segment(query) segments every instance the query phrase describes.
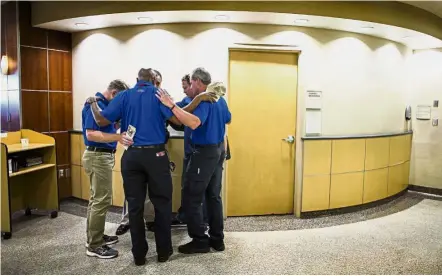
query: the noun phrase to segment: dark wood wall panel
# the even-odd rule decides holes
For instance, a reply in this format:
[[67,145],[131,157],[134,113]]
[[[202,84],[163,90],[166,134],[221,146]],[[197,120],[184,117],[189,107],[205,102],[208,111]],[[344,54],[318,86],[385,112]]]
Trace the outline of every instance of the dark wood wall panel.
[[49,99],[49,92],[26,91],[22,91],[22,110],[24,111],[22,114],[22,128],[27,129],[31,129],[40,132],[49,132],[49,111],[48,107]]
[[47,50],[25,47],[21,46],[21,79],[22,89],[31,90],[48,90],[47,71]]
[[72,191],[71,180],[69,175],[67,175],[67,172],[70,172],[70,165],[60,165],[62,166],[57,166],[57,172],[58,174],[59,170],[63,170],[63,176],[58,175],[58,179],[59,197],[60,199],[67,198],[72,196]]
[[56,148],[57,164],[61,166],[62,165],[69,165],[70,163],[70,150],[66,150],[70,148],[70,136],[68,131],[64,131],[66,132],[56,132],[50,133],[51,136],[55,138],[56,144]]
[[64,131],[69,130],[73,128],[73,112],[72,93],[58,92],[49,92],[49,106],[50,114],[49,112],[50,124],[50,132],[57,131]]
[[1,94],[0,97],[1,119],[1,131],[3,132],[7,132],[9,128],[8,116],[9,112],[8,107],[8,92],[9,91],[1,89],[3,90],[0,90]]
[[49,50],[49,89],[53,91],[72,91],[72,60],[70,52],[65,52],[55,51]]
[[[18,80],[18,37],[17,14],[17,5],[14,1],[6,4],[2,5],[2,24],[5,24],[4,28],[5,33],[4,37],[1,38],[5,40],[5,52],[9,59],[8,85],[8,90],[19,89]],[[11,82],[11,78],[15,79],[15,81]]]
[[1,99],[1,131],[16,131],[20,129],[20,89],[18,48],[18,21],[17,17],[18,13],[18,3],[10,1],[1,5],[1,56],[6,55],[8,59],[8,74],[1,77],[1,88],[2,92]]
[[12,131],[16,131],[20,130],[20,90],[1,90],[1,130],[4,132]]
[[47,32],[45,29],[37,28],[32,27],[31,22],[31,3],[27,1],[20,1],[19,8],[20,33],[20,44],[30,46],[40,47],[47,48]]
[[[1,56],[2,56],[6,54],[6,12],[4,7],[2,5],[1,10],[1,16],[0,20],[1,26],[0,24],[1,34],[1,46],[0,50]],[[6,6],[6,4],[3,5]]]
[[71,51],[72,47],[72,43],[71,34],[69,33],[48,30],[48,48],[50,49],[54,49],[67,51]]
[[16,131],[20,130],[21,126],[20,125],[20,114],[21,116],[20,107],[20,91],[18,90],[9,90],[8,92],[9,108],[10,118],[9,127],[9,131]]
[[[56,140],[57,156],[57,171],[61,172],[58,179],[60,198],[72,196],[69,173],[70,167],[70,137],[68,132],[73,126],[72,77],[72,65],[71,50],[72,41],[71,34],[57,31],[33,27],[31,23],[32,13],[31,3],[27,1],[9,1],[1,4],[1,55],[7,54],[10,61],[11,74],[1,79],[1,124],[2,131],[18,130],[21,128],[30,129],[53,136]],[[20,126],[20,115],[22,119],[22,126]]]

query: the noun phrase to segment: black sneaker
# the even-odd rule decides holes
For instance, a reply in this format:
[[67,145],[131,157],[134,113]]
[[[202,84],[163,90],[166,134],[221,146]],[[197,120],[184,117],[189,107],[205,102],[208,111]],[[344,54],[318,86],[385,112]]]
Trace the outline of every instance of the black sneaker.
[[203,253],[207,253],[210,252],[210,248],[209,245],[200,243],[201,242],[192,241],[186,244],[179,246],[178,249],[179,252],[185,254]]
[[146,227],[147,231],[154,232],[155,232],[154,223],[155,222],[146,222]]
[[213,240],[211,239],[209,243],[212,248],[217,251],[224,251],[225,249],[225,245],[223,241],[224,240]]
[[174,217],[171,222],[172,226],[182,226],[186,225],[186,223],[178,219],[178,217]]
[[86,254],[91,257],[97,257],[101,259],[109,259],[114,258],[118,256],[118,251],[109,247],[110,246],[104,245],[95,249],[88,248]]
[[[111,245],[117,243],[119,241],[117,236],[113,236],[103,235],[103,241],[104,245]],[[89,245],[86,241],[85,247],[88,248],[89,246]]]
[[119,226],[116,231],[116,235],[122,235],[126,233],[130,228],[129,224],[123,224],[119,225]]
[[173,249],[171,248],[168,253],[169,254],[158,254],[158,262],[166,262],[170,257],[171,256],[173,255]]
[[113,236],[103,235],[103,238],[105,245],[111,245],[117,243],[119,240],[117,236]]
[[134,259],[134,262],[136,266],[140,266],[145,265],[146,261],[146,258],[141,258],[143,259]]

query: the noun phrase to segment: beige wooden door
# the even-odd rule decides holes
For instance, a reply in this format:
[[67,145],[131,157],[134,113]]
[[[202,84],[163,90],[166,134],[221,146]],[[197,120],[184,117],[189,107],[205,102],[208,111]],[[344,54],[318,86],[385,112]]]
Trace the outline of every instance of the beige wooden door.
[[295,143],[282,140],[290,136],[295,136],[296,122],[297,77],[297,54],[288,52],[275,52],[231,50],[229,56],[229,105],[232,115],[232,122],[228,129],[228,134],[232,157],[227,163],[227,216],[238,216],[293,213],[294,201]]

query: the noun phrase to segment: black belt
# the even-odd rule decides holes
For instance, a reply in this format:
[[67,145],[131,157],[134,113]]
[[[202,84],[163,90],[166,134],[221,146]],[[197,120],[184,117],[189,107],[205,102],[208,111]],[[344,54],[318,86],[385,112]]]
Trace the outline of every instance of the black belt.
[[160,144],[156,145],[147,145],[135,146],[131,146],[131,148],[144,149],[164,149],[165,147],[165,145],[163,144]]
[[86,150],[96,152],[114,153],[117,151],[114,149],[99,148],[99,147],[88,146],[87,145]]
[[199,144],[192,144],[192,147],[197,148],[207,148],[218,147],[224,143],[225,142],[219,142],[221,143],[213,144],[203,144],[205,145]]

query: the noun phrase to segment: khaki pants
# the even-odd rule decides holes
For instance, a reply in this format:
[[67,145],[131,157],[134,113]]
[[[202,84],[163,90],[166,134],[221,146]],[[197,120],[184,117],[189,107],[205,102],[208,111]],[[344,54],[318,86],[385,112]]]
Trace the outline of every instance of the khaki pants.
[[94,152],[86,150],[83,155],[82,162],[90,181],[90,197],[87,212],[87,242],[90,248],[93,249],[102,246],[104,233],[105,221],[107,211],[111,205],[112,197],[112,171],[115,161],[114,154],[101,152]]

